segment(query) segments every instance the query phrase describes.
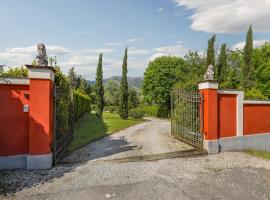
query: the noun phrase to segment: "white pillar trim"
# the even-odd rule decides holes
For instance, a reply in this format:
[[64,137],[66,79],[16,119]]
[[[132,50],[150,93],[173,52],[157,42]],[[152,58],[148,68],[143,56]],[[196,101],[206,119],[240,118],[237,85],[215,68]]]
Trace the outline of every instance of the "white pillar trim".
[[27,78],[0,78],[0,84],[7,85],[29,85],[30,83],[29,79]]
[[236,112],[236,117],[237,121],[236,126],[237,124],[236,133],[237,131],[237,136],[243,136],[243,112],[244,97],[244,93],[243,91],[229,90],[218,90],[218,93],[221,94],[228,94],[237,95]]
[[199,83],[199,90],[206,89],[218,89],[218,82],[208,81],[203,82]]

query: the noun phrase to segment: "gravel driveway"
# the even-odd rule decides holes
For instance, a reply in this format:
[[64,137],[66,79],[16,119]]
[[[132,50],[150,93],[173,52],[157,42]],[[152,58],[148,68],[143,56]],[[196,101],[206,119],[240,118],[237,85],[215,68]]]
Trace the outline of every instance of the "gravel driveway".
[[[50,170],[32,171],[5,171],[1,172],[0,186],[4,191],[8,193],[7,196],[0,196],[0,199],[55,199],[59,200],[78,199],[88,199],[92,200],[113,199],[121,200],[132,199],[139,200],[143,199],[152,200],[158,199],[163,200],[184,200],[197,199],[202,200],[215,199],[238,200],[243,199],[247,200],[252,199],[270,199],[270,161],[259,158],[253,157],[247,154],[239,152],[220,153],[219,154],[196,157],[167,159],[155,161],[143,162],[133,162],[121,163],[115,162],[93,161],[96,159],[110,158],[116,154],[107,153],[106,156],[97,155],[90,159],[86,160],[86,155],[82,156],[83,162],[78,162],[71,164],[58,166]],[[152,149],[145,148],[145,153],[152,152]],[[74,155],[71,155],[70,159],[74,160]],[[121,153],[131,151],[130,150],[119,152]],[[152,121],[145,123],[154,123]]]

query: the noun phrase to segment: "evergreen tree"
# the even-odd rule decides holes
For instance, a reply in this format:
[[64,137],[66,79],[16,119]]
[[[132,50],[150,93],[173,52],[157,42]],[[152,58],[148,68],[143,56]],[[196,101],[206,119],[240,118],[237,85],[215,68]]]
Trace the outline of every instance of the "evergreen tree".
[[215,67],[215,52],[214,48],[216,36],[214,34],[208,41],[207,56],[207,68],[210,65],[214,65]]
[[254,72],[253,65],[253,35],[252,26],[250,25],[246,35],[246,43],[244,49],[244,58],[243,75],[243,85],[244,89],[250,89],[253,85],[254,78],[253,76]]
[[73,67],[69,70],[68,75],[68,77],[67,77],[71,88],[74,89],[77,87],[77,75],[74,69],[74,67]]
[[103,54],[100,54],[97,68],[96,73],[96,114],[98,117],[102,117],[104,105],[104,94],[103,77],[102,60]]
[[127,60],[128,54],[127,56],[128,50],[126,47],[125,51],[124,60],[123,58],[122,73],[121,87],[120,92],[120,100],[119,107],[120,117],[123,119],[127,119],[128,117],[128,91],[127,74]]
[[226,43],[225,43],[223,44],[222,44],[220,53],[219,58],[218,64],[217,77],[219,82],[221,83],[225,81],[226,81],[227,77],[227,52]]

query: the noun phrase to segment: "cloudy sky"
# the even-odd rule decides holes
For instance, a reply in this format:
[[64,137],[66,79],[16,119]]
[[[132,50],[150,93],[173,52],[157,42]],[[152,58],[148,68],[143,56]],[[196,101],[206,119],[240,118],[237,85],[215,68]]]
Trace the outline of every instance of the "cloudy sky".
[[104,77],[108,77],[121,74],[121,64],[125,46],[129,47],[129,76],[142,76],[149,61],[163,55],[173,55],[182,56],[189,50],[202,51],[206,48],[208,39],[213,33],[217,34],[217,48],[225,41],[232,49],[244,47],[245,33],[250,23],[254,28],[254,45],[259,46],[270,39],[270,0],[159,0],[7,0],[1,0],[0,11],[0,64],[5,64],[9,66],[16,66],[30,63],[35,58],[36,44],[41,42],[46,44],[48,55],[52,56],[56,55],[63,71],[67,72],[70,67],[74,66],[76,71],[88,79],[94,79],[98,53],[104,52]]

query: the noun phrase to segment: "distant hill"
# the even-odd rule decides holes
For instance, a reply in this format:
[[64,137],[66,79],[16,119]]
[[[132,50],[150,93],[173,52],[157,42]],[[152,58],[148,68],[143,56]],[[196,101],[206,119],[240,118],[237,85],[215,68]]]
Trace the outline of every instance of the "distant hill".
[[[128,83],[129,87],[132,87],[140,89],[142,87],[143,79],[142,77],[128,77]],[[121,81],[121,76],[114,76],[107,79],[104,79],[103,82],[106,83],[110,80],[114,80],[120,83]],[[95,81],[87,81],[91,84],[95,84]]]

